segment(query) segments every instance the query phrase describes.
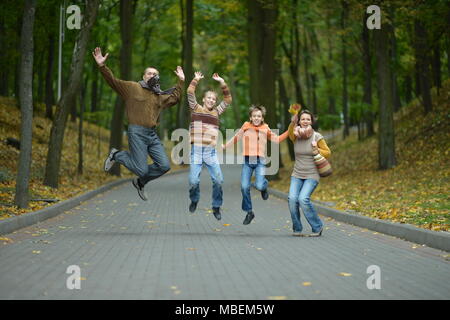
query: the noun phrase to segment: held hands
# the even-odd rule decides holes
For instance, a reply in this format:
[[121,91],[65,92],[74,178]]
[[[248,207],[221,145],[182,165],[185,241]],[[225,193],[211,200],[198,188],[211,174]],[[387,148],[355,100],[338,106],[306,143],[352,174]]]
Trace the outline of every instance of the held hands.
[[319,152],[318,148],[317,143],[316,141],[312,141],[311,144],[313,152],[313,155],[315,155],[319,154]]
[[106,61],[109,55],[109,53],[105,53],[107,54],[104,56],[102,54],[101,48],[97,47],[96,47],[92,53],[93,56],[96,62],[100,67],[105,65],[105,61]]
[[174,72],[182,82],[183,80],[184,82],[185,78],[184,72],[181,66],[177,66],[176,70]]

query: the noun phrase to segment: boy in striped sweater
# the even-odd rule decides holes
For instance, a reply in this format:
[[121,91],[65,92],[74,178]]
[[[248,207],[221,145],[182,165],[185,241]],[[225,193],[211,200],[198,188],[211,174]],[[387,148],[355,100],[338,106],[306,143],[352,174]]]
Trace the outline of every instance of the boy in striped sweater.
[[188,103],[191,110],[190,136],[191,148],[189,184],[190,187],[189,192],[191,203],[189,207],[190,212],[195,212],[200,196],[200,174],[204,163],[208,170],[212,181],[212,208],[214,216],[217,220],[221,220],[221,215],[220,208],[223,202],[223,193],[222,189],[223,177],[215,148],[216,146],[219,127],[219,117],[231,103],[232,99],[229,89],[224,80],[215,72],[212,78],[220,83],[223,94],[223,100],[216,106],[218,95],[213,91],[206,91],[202,99],[203,105],[198,104],[195,95],[195,90],[198,83],[205,76],[200,72],[195,72],[194,77],[187,90]]

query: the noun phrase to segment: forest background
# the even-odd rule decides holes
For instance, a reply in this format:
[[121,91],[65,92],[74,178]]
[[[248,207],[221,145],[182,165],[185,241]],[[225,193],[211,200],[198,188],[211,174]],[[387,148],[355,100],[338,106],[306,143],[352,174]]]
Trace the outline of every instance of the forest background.
[[[110,53],[107,65],[119,79],[139,81],[146,66],[155,66],[159,70],[163,90],[177,83],[173,72],[178,64],[184,67],[187,87],[195,71],[200,70],[206,75],[197,93],[215,86],[209,75],[217,71],[229,83],[234,103],[221,118],[221,130],[240,127],[248,118],[247,111],[250,104],[263,104],[268,110],[265,120],[271,128],[285,129],[290,121],[289,106],[297,102],[318,116],[316,129],[327,134],[332,152],[333,176],[322,180],[313,197],[352,214],[359,213],[402,223],[410,223],[433,230],[449,231],[449,167],[447,163],[449,146],[450,1],[394,0],[390,1],[260,0],[180,0],[176,1],[154,0],[15,1],[7,0],[0,3],[0,114],[2,142],[0,146],[0,207],[2,219],[36,210],[94,188],[128,173],[117,165],[110,176],[102,171],[102,163],[110,147],[127,148],[124,132],[127,124],[122,100],[108,86],[98,71],[90,52],[97,46]],[[188,127],[190,117],[185,94],[181,103],[161,113],[158,131],[169,155],[173,143],[169,140],[174,129]],[[282,169],[271,180],[271,186],[287,191],[294,157],[292,143],[284,141],[280,158]],[[59,93],[58,80],[59,52],[61,52],[61,88]],[[77,29],[76,8],[80,8],[81,20]],[[379,17],[380,29],[372,29]],[[59,19],[64,22],[62,39]],[[374,4],[378,9],[367,10]]]

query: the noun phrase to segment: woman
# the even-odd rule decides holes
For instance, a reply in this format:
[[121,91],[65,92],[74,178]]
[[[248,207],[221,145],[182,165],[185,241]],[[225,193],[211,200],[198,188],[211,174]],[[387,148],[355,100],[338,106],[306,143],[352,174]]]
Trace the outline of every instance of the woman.
[[321,236],[323,229],[323,224],[310,200],[311,195],[318,185],[320,176],[314,162],[314,155],[320,154],[328,159],[331,153],[322,135],[311,128],[315,121],[313,114],[307,110],[302,110],[298,116],[298,120],[295,119],[296,126],[290,126],[289,135],[290,139],[294,142],[295,160],[294,168],[291,177],[291,181],[288,200],[289,208],[293,224],[293,236],[304,236],[300,219],[299,206],[302,210],[306,219],[312,228],[312,232],[311,236]]

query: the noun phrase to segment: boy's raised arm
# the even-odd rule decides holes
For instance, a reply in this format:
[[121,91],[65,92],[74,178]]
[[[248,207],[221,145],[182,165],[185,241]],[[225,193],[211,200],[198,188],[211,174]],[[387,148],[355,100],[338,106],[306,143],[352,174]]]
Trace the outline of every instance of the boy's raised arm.
[[188,103],[190,108],[194,110],[197,106],[198,104],[195,95],[195,91],[199,81],[204,77],[202,73],[198,71],[194,73],[194,77],[188,87],[187,92]]
[[223,96],[223,100],[218,104],[217,108],[219,115],[224,112],[226,108],[230,105],[232,101],[232,97],[229,89],[223,78],[222,78],[216,73],[213,74],[213,79],[219,82],[222,90]]

